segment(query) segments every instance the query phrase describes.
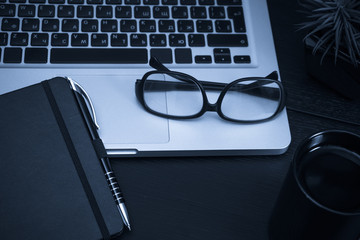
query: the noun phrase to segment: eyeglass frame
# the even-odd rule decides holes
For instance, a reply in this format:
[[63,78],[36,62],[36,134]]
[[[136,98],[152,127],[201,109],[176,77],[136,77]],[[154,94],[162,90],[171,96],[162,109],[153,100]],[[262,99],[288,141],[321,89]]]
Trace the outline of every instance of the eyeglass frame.
[[[198,80],[192,76],[185,73],[170,70],[163,65],[156,57],[150,57],[149,65],[157,70],[146,72],[141,79],[137,79],[135,83],[135,91],[137,99],[147,112],[164,118],[177,120],[192,119],[200,117],[209,111],[212,112],[216,112],[222,119],[239,123],[258,123],[267,121],[278,115],[285,108],[286,93],[282,83],[278,79],[278,75],[277,71],[274,71],[265,77],[250,77],[240,78],[228,83],[211,82]],[[180,116],[170,115],[155,111],[148,106],[144,98],[144,84],[148,77],[153,74],[166,74],[182,81],[187,82],[190,80],[200,89],[203,100],[203,105],[199,112],[195,114],[186,116]],[[272,83],[278,84],[280,92],[278,107],[272,115],[264,119],[252,120],[241,120],[228,117],[221,112],[221,105],[225,95],[230,88],[236,84],[243,81],[251,81],[253,80],[263,80]],[[212,104],[209,101],[204,86],[205,85],[222,89],[216,102]]]

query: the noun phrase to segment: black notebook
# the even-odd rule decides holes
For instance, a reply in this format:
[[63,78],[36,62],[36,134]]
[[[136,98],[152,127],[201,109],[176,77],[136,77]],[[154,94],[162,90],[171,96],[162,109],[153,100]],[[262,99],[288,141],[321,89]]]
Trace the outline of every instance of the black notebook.
[[103,169],[93,145],[83,116],[68,81],[63,78],[56,78],[9,93],[0,96],[0,239],[88,239],[105,239],[121,234],[124,225],[105,177]]

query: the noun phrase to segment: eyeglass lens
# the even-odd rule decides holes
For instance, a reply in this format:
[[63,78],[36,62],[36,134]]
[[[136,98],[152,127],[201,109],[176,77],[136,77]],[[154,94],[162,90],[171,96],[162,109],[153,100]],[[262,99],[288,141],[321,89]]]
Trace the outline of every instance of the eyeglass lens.
[[167,115],[181,117],[194,115],[200,111],[203,105],[203,100],[201,91],[197,85],[192,81],[190,80],[186,82],[176,79],[176,78],[166,74],[151,74],[144,83],[144,100],[148,107],[154,111]]
[[236,120],[253,121],[259,120],[266,119],[272,116],[277,110],[279,106],[280,100],[280,88],[278,84],[272,81],[262,80],[250,80],[252,81],[244,80],[246,81],[241,81],[234,84],[229,88],[224,97],[221,106],[221,110],[224,115],[228,117]]

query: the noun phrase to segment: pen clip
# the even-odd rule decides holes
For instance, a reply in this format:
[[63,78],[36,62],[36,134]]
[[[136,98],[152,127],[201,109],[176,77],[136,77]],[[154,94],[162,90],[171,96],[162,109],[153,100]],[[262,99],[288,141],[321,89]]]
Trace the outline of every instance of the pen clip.
[[86,104],[88,108],[90,107],[89,111],[91,115],[93,123],[97,129],[100,129],[96,119],[95,109],[94,108],[91,100],[90,97],[81,85],[80,85],[69,77],[65,77],[69,82],[72,90],[73,90],[80,94],[88,104]]

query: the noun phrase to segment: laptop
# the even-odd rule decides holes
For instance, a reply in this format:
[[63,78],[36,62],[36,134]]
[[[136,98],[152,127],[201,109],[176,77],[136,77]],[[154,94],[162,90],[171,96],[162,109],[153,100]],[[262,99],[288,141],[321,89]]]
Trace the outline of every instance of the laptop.
[[[67,76],[83,87],[90,97],[94,106],[100,134],[109,155],[129,157],[170,156],[258,155],[272,155],[285,153],[290,143],[291,139],[286,109],[282,111],[278,116],[268,121],[252,124],[244,124],[223,120],[214,112],[207,112],[201,117],[189,120],[172,120],[156,116],[145,111],[137,99],[135,93],[135,82],[152,69],[148,63],[150,57],[155,56],[170,70],[186,73],[200,80],[228,83],[238,78],[256,76],[263,77],[274,71],[279,71],[268,12],[266,0],[56,0],[0,0],[0,95],[57,76]],[[217,100],[209,96],[212,103]]]

